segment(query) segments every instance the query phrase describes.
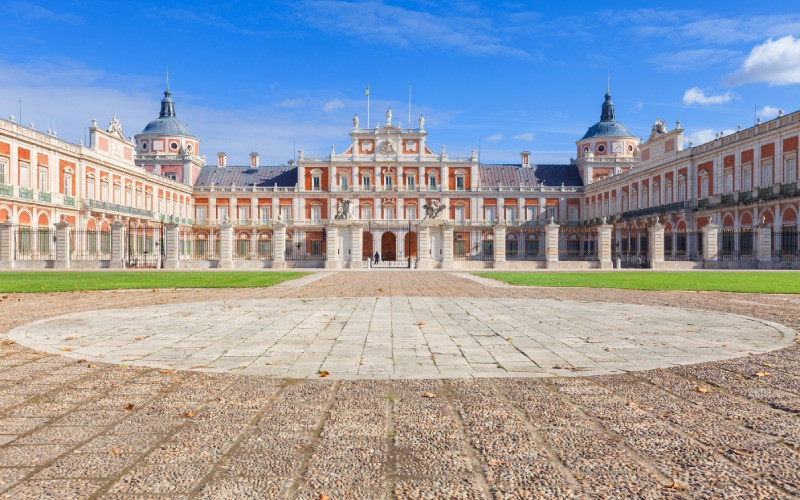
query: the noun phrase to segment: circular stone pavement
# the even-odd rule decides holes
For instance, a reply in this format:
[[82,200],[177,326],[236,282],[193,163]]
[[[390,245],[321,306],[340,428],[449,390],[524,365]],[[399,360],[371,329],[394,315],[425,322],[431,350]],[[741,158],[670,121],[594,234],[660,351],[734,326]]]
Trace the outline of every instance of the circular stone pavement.
[[794,331],[781,325],[735,315],[653,306],[531,299],[407,297],[311,299],[270,299],[176,304],[79,313],[35,322],[12,330],[10,338],[25,346],[87,360],[178,369],[188,369],[311,379],[326,370],[331,378],[372,379],[585,375],[605,374],[719,360],[786,347],[793,343]]

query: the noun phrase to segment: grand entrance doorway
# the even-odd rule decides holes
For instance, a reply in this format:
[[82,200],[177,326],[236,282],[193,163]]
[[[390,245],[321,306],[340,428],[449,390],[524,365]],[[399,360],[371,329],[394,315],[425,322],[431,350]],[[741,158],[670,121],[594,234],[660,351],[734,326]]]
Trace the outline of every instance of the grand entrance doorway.
[[381,238],[381,259],[384,261],[397,261],[397,237],[392,231],[388,231],[384,232]]

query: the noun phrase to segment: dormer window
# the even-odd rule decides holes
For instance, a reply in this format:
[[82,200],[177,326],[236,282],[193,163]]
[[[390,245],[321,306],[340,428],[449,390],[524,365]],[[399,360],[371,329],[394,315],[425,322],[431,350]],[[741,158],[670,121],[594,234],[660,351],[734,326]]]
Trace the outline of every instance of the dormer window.
[[605,145],[601,144],[597,145],[597,151],[600,153],[602,153],[606,151]]
[[587,146],[584,146],[583,150],[584,154],[588,154],[590,150],[591,149]]
[[187,151],[191,152],[193,150],[193,146],[192,144],[188,144],[186,148],[187,150]]
[[148,149],[148,143],[146,141],[142,141],[141,144],[141,148],[143,151],[147,151]]
[[170,149],[176,151],[178,150],[179,146],[180,145],[176,142],[171,142],[170,145]]

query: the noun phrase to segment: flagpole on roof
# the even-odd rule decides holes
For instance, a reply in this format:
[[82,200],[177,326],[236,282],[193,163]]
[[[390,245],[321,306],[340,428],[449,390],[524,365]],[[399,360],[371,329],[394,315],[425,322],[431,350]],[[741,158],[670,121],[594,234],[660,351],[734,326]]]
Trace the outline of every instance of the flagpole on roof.
[[368,84],[366,88],[367,103],[368,107],[367,116],[367,125],[366,129],[370,127],[370,87]]

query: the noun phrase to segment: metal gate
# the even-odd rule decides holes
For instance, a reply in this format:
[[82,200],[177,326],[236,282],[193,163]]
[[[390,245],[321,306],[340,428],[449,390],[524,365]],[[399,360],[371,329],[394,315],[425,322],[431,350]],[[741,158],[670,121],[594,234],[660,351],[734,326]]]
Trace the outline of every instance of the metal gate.
[[136,268],[157,268],[162,267],[165,253],[164,236],[163,226],[153,227],[133,227],[129,225],[126,236],[126,266]]
[[389,223],[371,222],[366,226],[362,246],[362,255],[365,260],[370,260],[372,267],[399,268],[410,267],[412,261],[416,262],[418,258],[419,247],[418,228],[409,223],[400,222],[393,224]]
[[649,246],[647,229],[641,228],[623,228],[618,231],[621,238],[617,239],[616,230],[612,241],[613,261],[619,261],[621,268],[647,268],[649,265]]

